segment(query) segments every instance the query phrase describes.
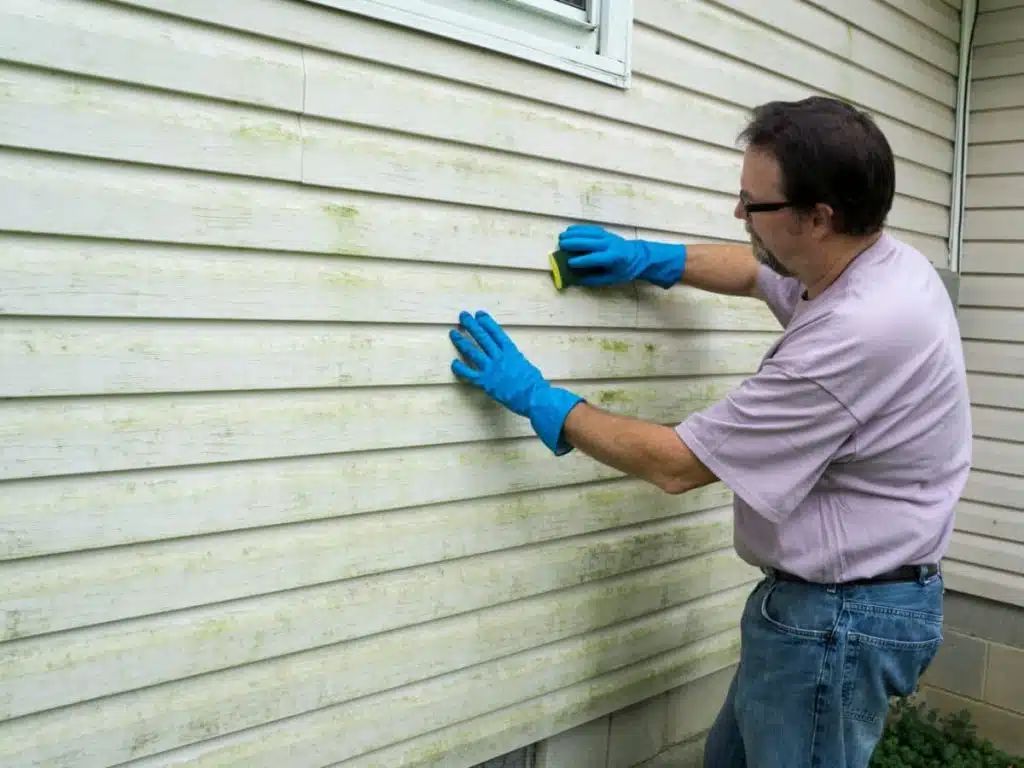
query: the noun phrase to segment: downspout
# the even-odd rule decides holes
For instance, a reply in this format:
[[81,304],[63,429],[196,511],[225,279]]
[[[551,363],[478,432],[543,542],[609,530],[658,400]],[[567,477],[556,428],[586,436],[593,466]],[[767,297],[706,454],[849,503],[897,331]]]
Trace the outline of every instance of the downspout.
[[963,227],[965,215],[965,192],[967,175],[968,131],[970,116],[969,98],[970,94],[971,65],[973,57],[973,46],[977,17],[978,0],[962,0],[959,49],[959,63],[956,94],[954,152],[951,185],[950,225],[947,269],[940,270],[955,306],[958,301],[963,239]]

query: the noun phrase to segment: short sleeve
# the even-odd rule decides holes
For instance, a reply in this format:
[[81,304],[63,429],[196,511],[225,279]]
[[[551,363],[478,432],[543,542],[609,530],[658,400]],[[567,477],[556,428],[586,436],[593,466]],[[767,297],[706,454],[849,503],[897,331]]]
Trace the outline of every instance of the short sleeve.
[[802,285],[797,279],[789,277],[782,277],[765,265],[758,265],[757,287],[773,314],[783,327],[788,326],[791,320],[803,289]]
[[677,434],[696,456],[729,488],[759,514],[775,523],[784,519],[803,501],[834,458],[845,450],[859,423],[835,397],[812,380],[790,374],[768,360],[761,370],[724,399],[704,410],[693,414],[676,427]]

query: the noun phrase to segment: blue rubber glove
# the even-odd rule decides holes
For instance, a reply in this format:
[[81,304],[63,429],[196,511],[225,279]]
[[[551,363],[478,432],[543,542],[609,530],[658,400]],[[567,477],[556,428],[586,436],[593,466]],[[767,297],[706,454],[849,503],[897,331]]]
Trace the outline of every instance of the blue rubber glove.
[[567,259],[569,266],[574,269],[598,269],[597,273],[579,278],[578,284],[588,286],[606,286],[629,282],[639,278],[667,289],[678,283],[684,273],[687,251],[685,245],[662,243],[637,239],[626,239],[601,227],[593,225],[571,225],[559,235],[559,248],[569,253],[584,254]]
[[457,377],[480,388],[492,398],[514,412],[529,419],[534,430],[547,447],[556,455],[563,455],[571,451],[573,447],[562,438],[563,424],[568,414],[583,398],[565,390],[551,386],[536,367],[526,359],[506,333],[488,313],[480,311],[474,316],[467,312],[459,313],[460,324],[476,342],[475,346],[455,329],[450,332],[450,339],[469,364],[457,359],[453,361],[451,368]]

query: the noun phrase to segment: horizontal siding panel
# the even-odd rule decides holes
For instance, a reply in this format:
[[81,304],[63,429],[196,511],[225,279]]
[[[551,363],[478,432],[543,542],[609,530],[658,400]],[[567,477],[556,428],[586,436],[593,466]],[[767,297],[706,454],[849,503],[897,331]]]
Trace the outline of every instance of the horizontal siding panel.
[[[481,217],[479,210],[375,197],[353,192],[336,192],[245,180],[193,175],[172,171],[0,153],[0,189],[12,204],[0,211],[0,229],[161,243],[168,269],[184,254],[163,249],[166,243],[361,255],[388,258],[544,269],[560,228],[571,222],[505,212]],[[42,254],[52,249],[70,256],[84,248],[99,259],[105,252],[116,255],[119,250],[106,243],[92,245],[4,238],[2,267],[6,267],[19,252]],[[140,248],[136,243],[122,252],[122,260]],[[254,253],[236,255],[237,262],[252,261]],[[397,239],[397,232],[410,233]]]
[[1012,408],[1024,403],[1024,377],[1016,376],[1003,376],[968,372],[968,386],[972,403],[979,405],[995,406],[1005,408]]
[[72,0],[55,0],[42,4],[29,0],[4,0],[4,24],[0,26],[0,48],[6,61],[118,81],[124,80],[160,89],[202,94],[230,101],[301,112],[303,72],[301,48],[242,36],[209,26],[183,25],[178,21],[124,6],[101,2],[83,3]]
[[963,270],[965,274],[975,273],[982,274],[1017,274],[1024,275],[1024,259],[1020,258],[1020,244],[1013,242],[990,242],[968,241],[964,243],[964,259]]
[[[690,603],[689,609],[715,612],[723,604],[735,612],[743,599],[744,584],[755,572],[731,554],[721,553],[619,576],[357,640],[215,672],[64,710],[59,718],[47,712],[4,734],[13,744],[33,743],[50,765],[103,766],[188,745],[198,741],[342,703],[482,663]],[[125,672],[146,673],[133,663],[128,670],[111,668],[102,651],[95,659],[83,657],[81,665],[64,673],[87,686],[55,689],[45,684],[52,675],[40,672],[17,680],[18,703],[42,705],[56,693],[72,690],[84,700],[89,692],[136,682]],[[69,760],[79,750],[89,753],[89,761],[75,764]],[[108,670],[104,680],[85,677],[88,671]],[[98,716],[103,725],[97,733],[86,730]],[[202,732],[196,723],[208,724]]]
[[887,226],[886,228],[890,234],[910,246],[918,250],[936,266],[945,267],[948,262],[948,239],[936,236],[922,234],[901,229],[897,227]]
[[[717,52],[822,91],[852,100],[878,113],[907,122],[942,138],[952,139],[951,101],[944,105],[885,79],[868,70],[862,70],[839,58],[759,24],[748,21],[725,9],[710,4],[672,0],[637,0],[637,21],[699,45],[705,45]],[[642,55],[645,49],[638,44],[634,61],[640,71],[649,72]]]
[[[678,590],[663,602],[663,608],[686,601],[681,579],[706,596],[754,578],[755,572],[721,544],[693,556],[659,545],[641,530],[616,531],[438,563],[345,582],[339,582],[162,615],[6,643],[4,663],[13,683],[3,705],[13,711],[34,711],[58,701],[86,703],[73,710],[49,710],[33,722],[29,732],[52,737],[55,742],[89,738],[82,725],[95,720],[91,696],[146,689],[130,696],[112,698],[100,704],[105,721],[115,723],[120,738],[121,724],[135,712],[135,705],[156,705],[167,716],[166,698],[154,684],[179,679],[183,681],[227,669],[218,679],[245,679],[247,665],[274,663],[314,649],[343,648],[361,638],[370,643],[402,628],[415,628],[499,606],[530,608],[526,600],[610,578],[612,587],[624,585],[628,572],[656,583],[676,583]],[[22,725],[0,724],[0,745],[17,746]],[[173,686],[175,693],[194,688],[185,682]],[[647,597],[655,599],[656,585]]]
[[978,8],[980,13],[985,13],[1019,7],[1024,7],[1024,0],[979,0]]
[[[130,764],[139,768],[160,765],[188,765],[197,768],[242,764],[250,768],[277,768],[285,763],[293,768],[319,768],[328,763],[351,759],[430,731],[526,701],[665,654],[684,655],[735,651],[739,632],[731,629],[739,618],[742,602],[735,598],[718,609],[685,605],[597,632],[573,638],[389,692],[198,744],[188,748]],[[699,640],[706,640],[699,652],[687,647]],[[444,749],[434,759],[447,754]]]
[[1001,408],[989,408],[975,407],[972,411],[972,423],[974,435],[982,437],[1012,441],[1024,442],[1024,410],[1013,410],[1022,402],[1018,400],[1015,404]]
[[[981,176],[977,175],[969,177],[966,184],[965,205],[973,211],[979,209],[989,208],[1004,209],[1024,206],[1024,174],[1017,173],[1016,175]],[[1015,166],[1013,151],[1007,150],[1007,172]]]
[[961,281],[959,302],[961,306],[1024,309],[1024,277],[966,275]]
[[[634,67],[647,76],[681,88],[692,89],[750,108],[769,99],[803,99],[811,93],[806,87],[742,61],[723,59],[722,55],[697,46],[684,44],[677,38],[643,27],[637,27],[634,33]],[[904,158],[944,172],[950,172],[952,165],[952,143],[948,139],[881,116],[875,116],[879,127],[885,132],[894,152]]]
[[[648,180],[642,181],[559,164],[458,147],[451,144],[388,134],[310,119],[303,122],[304,144],[304,181],[312,185],[338,189],[357,189],[383,195],[404,196],[568,218],[664,229],[680,227],[682,231],[740,239],[743,226],[732,215],[736,202],[734,194],[716,193]],[[942,217],[940,208],[935,220],[922,223],[928,232]]]
[[[0,355],[11,372],[0,383],[0,397],[12,397],[298,389],[451,383],[450,363],[456,353],[442,328],[338,324],[131,321],[10,319],[0,322]],[[776,335],[771,333],[566,330],[551,328],[518,328],[504,324],[521,350],[552,380],[743,374],[755,369]]]
[[[435,325],[436,343],[450,346],[446,333],[463,310],[487,309],[504,325],[518,325],[586,328],[720,330],[779,332],[780,326],[763,303],[749,298],[718,296],[680,285],[670,291],[645,291],[641,302],[632,286],[555,291],[546,257],[553,245],[522,251],[523,267],[538,267],[537,271],[511,271],[481,264],[470,270],[448,265],[399,263],[382,259],[306,258],[280,253],[43,238],[4,238],[0,242],[5,258],[0,261],[0,276],[5,288],[0,314],[98,317],[288,321]],[[457,222],[442,242],[419,244],[425,258],[435,248],[458,247]],[[392,237],[382,256],[403,251],[400,238]],[[383,244],[388,231],[364,232]],[[483,239],[487,225],[482,224],[477,236]],[[470,233],[464,233],[469,244],[476,238]],[[547,236],[557,243],[555,231]]]
[[975,46],[972,64],[972,79],[979,80],[1017,74],[1024,72],[1024,30],[1018,36],[1019,41],[995,45]]
[[754,0],[729,0],[726,7],[729,12],[738,13],[788,37],[827,52],[843,61],[848,66],[860,67],[865,62],[870,62],[872,72],[948,106],[954,106],[956,82],[954,75],[937,66],[928,63],[908,52],[905,47],[914,43],[915,38],[883,40],[843,21],[830,13],[800,0],[776,0],[770,5]]
[[872,0],[855,4],[840,0],[808,0],[814,5],[881,39],[889,41],[907,50],[922,59],[950,73],[957,72],[957,45],[954,41],[880,0]]
[[[366,192],[424,197],[422,215],[443,216],[436,200],[558,217],[560,221],[595,220],[743,240],[743,225],[733,217],[734,196],[584,172],[578,169],[481,153],[423,140],[390,140],[355,129],[344,138],[333,123],[321,130],[307,125],[306,180],[332,186],[328,189],[293,186],[233,178],[206,178],[187,173],[16,153],[0,154],[0,190],[13,201],[0,220],[0,227],[15,231],[271,249],[362,254],[367,222],[361,218],[367,205],[392,211],[401,218],[378,223],[386,228],[372,236],[379,241],[401,230],[416,236],[416,215],[402,199],[369,197]],[[947,213],[934,206],[934,215],[921,226],[935,230]],[[450,238],[460,217],[457,213],[443,223]],[[366,153],[360,162],[344,162],[353,152]],[[549,221],[551,239],[557,232],[556,223]],[[123,211],[125,215],[110,216],[110,209]],[[543,253],[545,257],[555,242],[552,238]],[[484,218],[478,208],[473,218]]]
[[[1021,498],[1024,497],[1024,477],[1004,474],[998,474],[975,470],[971,472],[961,497],[984,504],[1013,508],[1019,506]],[[1019,514],[1015,508],[1011,514]]]
[[975,44],[980,46],[1024,40],[1024,6],[1018,6],[999,10],[990,9],[978,15],[975,36]]
[[[563,164],[602,169],[628,175],[735,193],[742,157],[736,149],[687,141],[635,126],[490,92],[474,87],[355,60],[311,52],[307,56],[306,113],[322,118],[426,136],[516,154],[548,159]],[[417,119],[410,124],[408,113],[415,112]]]
[[948,557],[959,562],[969,562],[1011,573],[1024,575],[1024,545],[1018,542],[992,538],[986,535],[978,535],[957,530],[952,537],[948,553]]
[[0,145],[84,156],[295,181],[301,180],[302,150],[299,116],[226,103],[196,99],[144,88],[136,88],[55,72],[45,72],[7,65],[0,67],[0,90],[4,95],[4,109],[0,116]]
[[[75,553],[44,559],[34,558],[4,563],[5,592],[0,598],[0,616],[7,616],[0,638],[10,639],[253,596],[357,577],[557,538],[573,536],[612,525],[669,517],[674,509],[684,512],[691,507],[653,499],[652,507],[636,512],[631,520],[619,507],[630,502],[620,496],[605,504],[603,510],[587,510],[586,494],[574,488],[545,490],[524,499],[502,497],[479,504],[484,528],[477,537],[475,524],[465,532],[462,546],[446,522],[448,510],[429,510],[421,523],[415,513],[395,511],[378,520],[352,517],[308,523],[286,531],[287,539],[275,528],[148,544],[114,552]],[[697,552],[730,544],[729,516],[714,512],[657,522],[644,529],[616,536],[651,549],[639,555],[634,548],[620,551],[626,562],[657,560],[659,547]],[[403,546],[392,551],[387,523],[389,518],[422,532],[423,537],[438,533],[438,539],[396,538]],[[577,523],[558,516],[545,529],[542,508],[548,502],[571,506],[575,517],[602,514]],[[348,536],[351,531],[375,530],[380,544]],[[461,519],[472,502],[450,511]],[[488,528],[487,515],[500,518]],[[345,551],[343,560],[331,555]]]
[[971,90],[971,110],[989,110],[1015,108],[1024,106],[1024,74],[980,80],[973,82]]
[[1020,216],[1017,210],[1009,209],[971,209],[967,211],[965,218],[965,226],[964,237],[969,240],[1024,241],[1024,217]]
[[967,366],[970,371],[980,373],[1020,375],[1024,372],[1024,344],[977,341],[965,341],[963,345]]
[[886,227],[889,233],[898,239],[919,251],[935,265],[945,267],[948,262],[948,240],[940,237],[911,232],[894,227]]
[[940,34],[953,42],[959,42],[960,25],[959,13],[943,3],[932,0],[885,0],[886,4],[900,11],[908,17],[917,21]]
[[972,466],[977,469],[986,471],[1019,476],[1024,476],[1024,442],[1009,442],[976,437],[973,442],[973,459]]
[[944,563],[943,568],[945,585],[948,589],[1012,605],[1024,607],[1024,576],[1017,574],[950,560]]
[[[0,437],[7,446],[0,468],[0,477],[16,478],[300,456],[518,437],[532,433],[529,421],[498,405],[477,389],[461,384],[423,388],[180,395],[153,395],[146,398],[119,397],[70,401],[0,402]],[[678,422],[694,411],[711,405],[741,383],[742,377],[721,376],[579,384],[573,390],[594,404],[623,414],[665,422]],[[381,424],[404,424],[402,430],[380,430]]]
[[[956,526],[958,530],[973,534],[975,539],[986,537],[1024,544],[1024,515],[1019,510],[984,504],[962,501],[958,506],[956,512]],[[1020,562],[1013,567],[998,566],[1006,570],[1017,570],[1024,567],[1024,551],[1018,554]],[[982,544],[959,536],[960,546],[982,546]],[[973,562],[995,566],[997,561],[981,559]],[[968,559],[957,554],[953,559]]]
[[1024,141],[1024,109],[1007,109],[982,112],[971,112],[969,134],[972,149],[984,142],[1009,142]]
[[1024,341],[1024,315],[1018,311],[1007,309],[977,309],[965,308],[960,313],[960,325],[962,337],[966,340],[984,340],[1017,342]]
[[[520,439],[269,461],[57,478],[40,481],[7,482],[0,558],[9,559],[301,522],[579,484],[619,477],[620,473],[576,451],[552,462],[549,450],[532,436]],[[452,467],[461,468],[442,484],[435,479]],[[614,490],[602,497],[594,487],[598,499],[614,499]]]
[[521,746],[586,723],[640,700],[645,700],[713,674],[734,664],[739,655],[737,642],[721,647],[715,639],[701,644],[699,653],[693,648],[685,648],[656,657],[646,662],[477,718],[338,764],[334,768],[377,768],[389,765],[404,765],[425,768],[436,763],[438,755],[449,756],[463,766],[473,766],[492,756],[506,753]]
[[[967,162],[971,176],[1018,174],[1024,174],[1024,141],[1007,143],[975,145],[969,148]],[[1017,198],[1024,197],[1018,185],[1015,190]],[[1018,176],[1015,180],[1016,185],[1024,184],[1024,179]]]

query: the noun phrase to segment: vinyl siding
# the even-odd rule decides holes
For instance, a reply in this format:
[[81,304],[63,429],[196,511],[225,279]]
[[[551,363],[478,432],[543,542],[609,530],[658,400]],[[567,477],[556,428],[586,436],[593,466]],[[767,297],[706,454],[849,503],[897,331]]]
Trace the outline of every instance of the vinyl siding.
[[707,676],[736,661],[738,613],[754,572],[732,553],[729,493],[720,486],[671,497],[576,454],[554,460],[522,421],[451,380],[448,332],[461,309],[490,309],[546,374],[614,411],[671,424],[720,398],[751,372],[779,329],[766,308],[754,302],[650,287],[556,294],[545,267],[556,233],[573,220],[598,220],[623,233],[691,241],[745,238],[732,213],[741,161],[733,140],[754,103],[821,92],[851,98],[876,113],[900,160],[892,230],[944,265],[952,152],[957,10],[934,0],[780,2],[637,0],[633,88],[624,92],[531,64],[295,0],[143,0],[134,2],[0,0],[0,360],[0,497],[0,763],[6,767],[191,766],[467,766]]
[[1024,3],[1020,0],[982,0],[976,29],[971,98],[963,273],[960,297],[962,333],[969,370],[975,434],[975,457],[973,470],[958,511],[958,528],[949,555],[948,584],[954,589],[1024,607],[1024,345],[1024,136]]

